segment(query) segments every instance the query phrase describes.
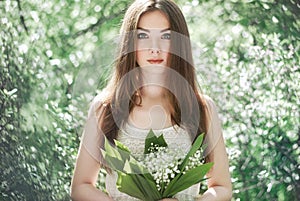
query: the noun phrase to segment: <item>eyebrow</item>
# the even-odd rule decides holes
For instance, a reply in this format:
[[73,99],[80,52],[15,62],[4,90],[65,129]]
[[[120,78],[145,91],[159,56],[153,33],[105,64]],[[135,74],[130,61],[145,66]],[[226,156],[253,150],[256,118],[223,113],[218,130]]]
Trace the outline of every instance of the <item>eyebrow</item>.
[[[138,27],[136,28],[144,31],[150,33],[150,29],[146,29],[141,27]],[[162,32],[168,31],[171,29],[169,28],[165,28],[167,29],[163,29],[159,32],[163,33]]]

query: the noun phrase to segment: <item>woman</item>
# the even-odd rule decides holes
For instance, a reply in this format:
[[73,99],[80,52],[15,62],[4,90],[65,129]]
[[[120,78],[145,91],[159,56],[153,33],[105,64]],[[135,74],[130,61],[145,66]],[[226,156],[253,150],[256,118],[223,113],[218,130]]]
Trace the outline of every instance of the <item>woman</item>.
[[[208,179],[208,189],[202,196],[196,196],[199,192],[199,185],[195,185],[178,194],[173,198],[167,198],[162,200],[182,200],[182,195],[188,194],[198,200],[231,200],[231,183],[228,168],[228,161],[220,124],[213,101],[208,97],[201,94],[197,86],[193,65],[191,47],[188,30],[184,17],[177,5],[171,0],[137,0],[127,9],[121,29],[121,45],[112,80],[101,94],[97,96],[91,105],[81,145],[79,151],[73,178],[71,196],[73,200],[97,200],[101,201],[124,200],[136,200],[116,190],[116,174],[109,167],[105,167],[105,163],[102,159],[100,149],[103,144],[104,135],[112,142],[117,139],[126,145],[135,154],[142,154],[144,146],[144,140],[147,132],[152,128],[156,132],[163,133],[169,147],[173,147],[177,149],[188,150],[198,133],[205,133],[205,139],[208,144],[206,160],[215,163],[207,175]],[[99,172],[102,167],[107,169],[109,173],[106,179],[106,187],[108,195],[95,187]]]

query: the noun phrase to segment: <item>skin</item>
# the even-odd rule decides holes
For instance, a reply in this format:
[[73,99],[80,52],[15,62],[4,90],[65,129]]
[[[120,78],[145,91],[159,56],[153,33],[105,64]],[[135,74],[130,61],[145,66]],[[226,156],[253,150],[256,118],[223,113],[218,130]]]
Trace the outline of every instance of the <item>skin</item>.
[[[170,25],[164,14],[159,11],[151,11],[153,12],[148,12],[141,16],[138,26],[142,31],[137,33],[146,33],[151,45],[150,49],[144,46],[145,39],[143,34],[143,39],[139,38],[137,41],[137,62],[140,67],[149,67],[166,66],[166,63],[168,56],[167,50],[169,41],[165,37],[161,37],[164,33],[169,33],[168,29]],[[85,201],[85,200],[94,201],[113,201],[113,199],[109,197],[104,193],[96,188],[95,184],[97,180],[100,167],[99,163],[93,158],[82,145],[79,150],[72,182],[71,193],[72,200]],[[171,125],[170,114],[165,100],[162,94],[163,90],[158,86],[147,86],[142,89],[142,96],[143,104],[140,106],[133,109],[129,116],[130,123],[139,128],[167,127]],[[230,200],[232,189],[230,178],[228,160],[225,148],[223,137],[220,137],[216,145],[210,155],[210,160],[214,162],[214,166],[206,176],[210,178],[208,181],[208,189],[202,196],[197,199],[198,201],[223,200]],[[162,82],[163,76],[163,72],[158,75],[154,76],[150,74],[150,79],[156,79]],[[163,124],[158,124],[162,121],[154,121],[158,118],[164,118]],[[152,59],[163,60],[160,62],[156,62],[148,61]],[[173,201],[178,199],[163,199],[163,201]]]
[[[167,65],[168,55],[169,55],[168,51],[170,46],[170,40],[168,36],[170,35],[170,26],[168,21],[164,14],[159,11],[144,13],[140,19],[138,25],[138,33],[136,57],[138,65],[142,68],[146,82],[157,83],[162,83],[164,80],[164,69]],[[163,91],[163,88],[157,85],[153,85],[145,83],[145,85],[141,90],[143,103],[141,107],[135,107],[129,117],[130,123],[139,128],[148,129],[158,129],[168,127],[172,125],[166,102],[162,95]]]

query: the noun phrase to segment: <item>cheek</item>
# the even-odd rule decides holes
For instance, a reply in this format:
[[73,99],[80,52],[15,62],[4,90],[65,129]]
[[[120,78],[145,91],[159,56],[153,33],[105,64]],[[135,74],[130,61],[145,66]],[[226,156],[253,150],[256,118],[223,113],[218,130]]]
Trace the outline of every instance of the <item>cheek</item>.
[[166,53],[170,52],[170,48],[171,46],[170,41],[163,41],[160,43],[160,47],[161,51]]
[[168,61],[170,56],[169,52],[163,52],[162,55],[165,60]]
[[145,55],[145,51],[138,50],[140,51],[136,51],[136,60],[139,66],[142,66],[144,62]]

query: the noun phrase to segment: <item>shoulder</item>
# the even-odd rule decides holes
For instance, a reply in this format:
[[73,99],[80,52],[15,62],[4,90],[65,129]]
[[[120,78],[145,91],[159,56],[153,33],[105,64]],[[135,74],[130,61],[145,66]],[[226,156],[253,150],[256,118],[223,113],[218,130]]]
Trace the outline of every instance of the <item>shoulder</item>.
[[207,114],[208,122],[219,122],[220,120],[218,112],[218,108],[215,103],[215,102],[212,98],[207,95],[203,95],[203,97],[205,101]]
[[92,114],[98,113],[98,112],[103,110],[103,109],[107,104],[109,96],[108,92],[106,90],[102,90],[101,92],[96,95],[90,103],[88,115],[89,117]]
[[214,101],[210,96],[206,95],[202,95],[203,98],[206,104],[207,109],[211,112],[216,111],[217,109],[217,107]]

